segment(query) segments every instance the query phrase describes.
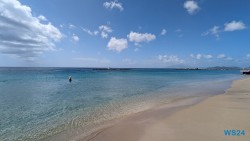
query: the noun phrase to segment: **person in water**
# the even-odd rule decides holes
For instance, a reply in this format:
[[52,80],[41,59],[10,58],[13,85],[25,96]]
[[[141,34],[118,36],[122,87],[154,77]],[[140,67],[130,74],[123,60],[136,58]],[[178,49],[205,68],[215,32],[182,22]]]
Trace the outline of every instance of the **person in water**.
[[72,79],[71,75],[70,77],[69,75],[69,81],[71,84]]

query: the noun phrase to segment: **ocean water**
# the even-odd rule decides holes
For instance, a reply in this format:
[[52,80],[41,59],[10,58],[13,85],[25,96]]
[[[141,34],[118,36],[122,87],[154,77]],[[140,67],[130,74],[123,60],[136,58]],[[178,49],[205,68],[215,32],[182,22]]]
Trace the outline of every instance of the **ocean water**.
[[[147,69],[111,70],[107,71],[82,68],[0,68],[0,141],[14,141],[18,140],[23,141],[50,140],[71,140],[90,133],[97,127],[101,126],[104,122],[109,120],[114,119],[152,107],[162,101],[167,101],[177,97],[182,97],[208,95],[223,93],[231,84],[233,80],[241,78],[239,70],[186,70],[164,69]],[[68,81],[68,75],[71,75],[73,80],[70,84]]]

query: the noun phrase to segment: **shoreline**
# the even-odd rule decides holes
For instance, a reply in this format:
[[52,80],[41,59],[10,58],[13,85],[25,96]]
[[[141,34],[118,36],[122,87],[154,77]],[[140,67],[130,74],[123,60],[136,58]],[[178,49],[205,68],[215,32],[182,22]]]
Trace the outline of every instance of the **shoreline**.
[[[197,96],[177,99],[170,103],[163,103],[156,107],[151,108],[151,109],[130,115],[123,118],[117,121],[110,125],[100,129],[85,137],[77,140],[82,141],[114,141],[118,140],[125,141],[130,141],[163,140],[187,140],[187,136],[192,140],[198,140],[195,138],[198,138],[196,134],[191,134],[186,132],[182,132],[186,120],[186,130],[197,130],[198,134],[200,130],[208,131],[206,132],[209,133],[208,129],[213,130],[217,130],[211,127],[201,126],[204,122],[201,122],[204,117],[201,116],[205,115],[210,116],[208,111],[209,109],[208,105],[216,107],[216,105],[220,104],[219,100],[225,101],[225,103],[230,102],[227,97],[231,95],[231,96],[235,96],[232,92],[241,92],[242,89],[247,89],[245,85],[243,86],[239,86],[245,83],[250,84],[250,78],[242,78],[244,79],[234,80],[231,86],[224,94],[202,97]],[[222,131],[229,127],[224,127],[225,129],[221,129],[221,136],[216,134],[211,136],[210,140],[214,140],[220,138],[226,137]],[[213,125],[215,123],[219,124],[218,119],[214,121],[207,119],[206,123],[207,122]],[[250,119],[250,113],[245,116],[247,117],[240,121]],[[199,128],[194,129],[193,125],[197,125],[201,124]],[[249,133],[250,125],[250,121],[248,128],[244,130]],[[216,108],[210,111],[211,113],[218,111]],[[196,119],[195,115],[200,116],[200,121]],[[250,96],[250,88],[248,92],[245,96]],[[246,136],[240,136],[239,139],[248,137]],[[236,138],[232,137],[228,139],[236,140]],[[234,129],[238,129],[240,127],[234,127]],[[216,116],[212,115],[214,120]],[[204,136],[203,132],[199,133]],[[225,119],[227,118],[222,115]],[[198,111],[196,110],[198,107]],[[226,125],[225,123],[222,125]],[[199,138],[200,140],[203,138]]]
[[[92,141],[97,139],[94,139],[102,133],[105,132],[109,129],[115,128],[121,126],[122,130],[125,123],[132,127],[134,123],[141,123],[149,121],[147,118],[150,118],[152,114],[155,114],[156,116],[160,113],[162,112],[166,112],[166,115],[169,116],[174,113],[181,110],[193,105],[197,104],[197,103],[201,102],[211,96],[189,96],[187,97],[183,97],[174,99],[170,102],[164,103],[162,103],[156,106],[149,109],[145,110],[135,113],[127,115],[118,119],[110,119],[112,120],[106,122],[102,127],[96,130],[90,134],[84,137],[79,139],[74,139],[77,141]],[[120,135],[114,140],[115,141],[120,138]],[[160,114],[158,118],[162,118]]]
[[[57,134],[60,136],[54,136],[47,141],[54,140],[61,140],[66,139],[64,140],[83,141],[90,140],[105,130],[117,125],[122,122],[132,118],[138,118],[135,120],[140,121],[140,115],[144,115],[144,113],[150,113],[161,110],[162,112],[166,112],[166,108],[167,110],[168,116],[170,112],[171,114],[177,111],[188,107],[198,103],[208,98],[209,97],[223,93],[230,87],[233,81],[241,79],[239,76],[238,79],[234,78],[218,80],[214,81],[207,81],[199,83],[195,82],[188,83],[185,87],[181,87],[181,89],[173,87],[173,89],[166,91],[165,88],[162,88],[157,91],[149,92],[157,95],[157,98],[151,97],[151,100],[144,99],[142,103],[146,108],[140,108],[132,112],[127,113],[121,116],[113,118],[106,120],[95,126],[88,128],[87,132],[82,130],[75,129],[74,133],[81,133],[74,136],[65,134]],[[167,95],[163,92],[172,93],[178,94],[173,96],[171,95]],[[204,85],[204,87],[197,87],[197,85]],[[208,91],[212,88],[215,88],[211,91]],[[145,102],[149,104],[144,105]],[[130,106],[132,109],[134,105]],[[212,85],[216,85],[215,87]],[[73,133],[73,131],[70,132]]]

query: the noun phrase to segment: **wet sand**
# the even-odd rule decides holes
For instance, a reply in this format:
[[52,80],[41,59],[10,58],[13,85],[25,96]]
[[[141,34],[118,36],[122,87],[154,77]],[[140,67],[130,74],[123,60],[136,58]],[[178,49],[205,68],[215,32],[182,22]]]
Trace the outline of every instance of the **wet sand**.
[[[232,87],[223,94],[210,97],[193,97],[178,99],[170,104],[162,104],[149,110],[134,114],[124,118],[120,121],[112,125],[93,133],[82,140],[95,141],[185,141],[234,141],[245,141],[250,139],[250,78],[247,78],[233,82]],[[225,136],[224,130],[245,130],[246,135],[236,136]]]

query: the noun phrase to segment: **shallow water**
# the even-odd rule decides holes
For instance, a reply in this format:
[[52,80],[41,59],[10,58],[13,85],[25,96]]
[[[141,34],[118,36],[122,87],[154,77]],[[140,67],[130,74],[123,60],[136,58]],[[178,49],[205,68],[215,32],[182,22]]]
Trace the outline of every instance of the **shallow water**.
[[[160,101],[169,100],[176,97],[182,97],[196,95],[213,94],[217,94],[221,93],[230,86],[230,82],[241,77],[239,71],[193,70],[155,69],[135,69],[119,71],[101,71],[89,69],[77,68],[0,68],[0,141],[29,140],[54,140],[57,138],[65,140],[69,140],[75,137],[91,132],[93,128],[108,120],[121,117],[128,114],[144,110],[153,106]],[[70,74],[73,79],[72,83],[67,82]]]

